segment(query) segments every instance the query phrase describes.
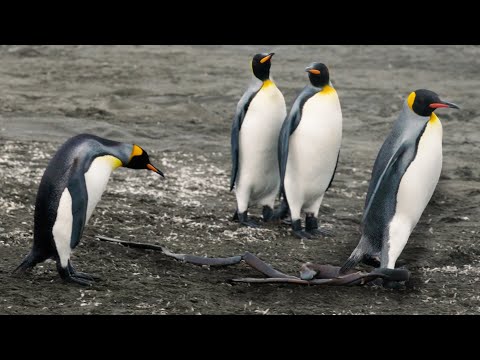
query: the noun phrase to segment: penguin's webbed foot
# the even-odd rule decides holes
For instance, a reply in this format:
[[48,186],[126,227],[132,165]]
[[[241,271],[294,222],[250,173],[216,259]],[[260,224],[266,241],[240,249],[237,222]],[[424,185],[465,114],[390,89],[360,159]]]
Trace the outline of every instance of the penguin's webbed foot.
[[289,218],[289,209],[288,202],[284,199],[283,199],[280,205],[277,209],[273,211],[272,220],[270,221],[279,221],[283,223],[287,223],[288,221],[288,225],[292,224]]
[[270,206],[263,206],[262,217],[263,215],[263,220],[264,222],[268,222],[280,220],[279,214],[276,214]]
[[312,236],[312,237],[325,236],[333,237],[334,236],[333,232],[327,231],[329,230],[322,229],[316,228],[318,229],[313,229],[307,230],[306,228],[306,232]]
[[318,219],[312,214],[307,214],[306,219],[306,224],[305,231],[311,235],[312,237],[323,236],[328,236],[333,237],[333,233],[329,231],[324,229],[320,229],[318,223]]
[[404,288],[404,286],[402,283],[395,281],[384,280],[383,283],[383,287],[387,289],[391,289],[396,290]]
[[311,239],[312,237],[309,233],[303,230],[300,219],[299,219],[292,222],[292,233],[296,238],[303,239]]
[[75,272],[75,277],[83,279],[89,281],[93,282],[101,280],[101,278],[96,276],[87,274],[85,273],[79,272]]
[[246,226],[246,227],[255,228],[259,228],[260,226],[256,223],[250,220],[246,221],[240,221],[240,224]]
[[380,257],[377,255],[372,255],[366,254],[368,255],[365,255],[362,261],[365,264],[369,266],[372,266],[376,268],[379,268],[381,264]]
[[73,275],[68,277],[63,279],[63,280],[67,282],[72,283],[78,284],[84,286],[91,286],[93,285],[93,281],[90,281],[86,279],[79,277],[73,276]]
[[237,212],[236,210],[232,218],[232,221],[238,222],[239,220],[238,210]]
[[59,273],[61,278],[65,281],[71,283],[75,283],[84,286],[92,286],[95,279],[99,279],[97,278],[81,272],[77,272],[74,268],[69,260],[66,268],[62,268],[58,262],[57,265],[57,269]]
[[70,273],[71,274],[76,277],[82,279],[87,280],[92,282],[96,281],[101,280],[101,278],[97,276],[90,275],[85,273],[76,271],[71,262],[70,260],[68,263],[68,269]]
[[293,231],[292,229],[292,233],[296,238],[303,239],[312,239],[312,236],[308,233],[302,230],[300,231]]
[[246,226],[252,228],[257,228],[260,226],[248,218],[248,212],[246,211],[242,213],[239,213],[237,210],[238,218],[238,219],[241,225]]

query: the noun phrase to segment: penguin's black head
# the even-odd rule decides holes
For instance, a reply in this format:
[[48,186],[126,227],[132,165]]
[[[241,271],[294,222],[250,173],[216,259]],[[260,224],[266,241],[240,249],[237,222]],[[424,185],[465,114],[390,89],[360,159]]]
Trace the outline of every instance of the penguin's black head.
[[140,147],[134,144],[132,152],[130,159],[128,163],[125,167],[133,169],[147,169],[156,173],[164,177],[163,172],[158,169],[150,163],[149,157],[146,151],[145,151]]
[[316,87],[321,88],[327,85],[329,85],[330,81],[329,75],[329,71],[326,65],[321,63],[313,63],[304,70],[310,74],[308,74],[311,84]]
[[271,59],[274,54],[275,53],[264,53],[260,54],[256,54],[253,58],[252,63],[252,69],[254,74],[259,80],[264,81],[268,80],[270,75],[271,61]]
[[420,116],[430,116],[436,109],[441,108],[449,108],[460,109],[457,105],[448,102],[442,101],[436,93],[432,91],[423,89],[420,89],[415,91],[410,94],[407,100],[410,109]]

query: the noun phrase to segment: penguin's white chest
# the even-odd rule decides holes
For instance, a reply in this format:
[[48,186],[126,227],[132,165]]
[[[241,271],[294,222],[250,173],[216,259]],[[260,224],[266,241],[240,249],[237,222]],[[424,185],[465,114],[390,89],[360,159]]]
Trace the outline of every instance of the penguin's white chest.
[[253,198],[257,197],[262,198],[266,193],[277,192],[280,184],[277,155],[278,139],[281,127],[286,116],[286,107],[283,95],[275,85],[272,83],[261,89],[251,101],[242,125],[239,136],[239,175],[237,187],[247,186],[251,189]]
[[[60,199],[55,222],[52,229],[52,233],[61,264],[64,269],[67,266],[71,251],[71,242],[74,218],[73,219],[72,198],[67,186],[63,192]],[[101,197],[105,189],[112,171],[121,165],[121,161],[113,156],[102,156],[95,159],[92,163],[89,169],[85,174],[85,179],[88,196],[86,219],[85,224],[87,223],[94,209]]]
[[88,198],[86,217],[86,225],[100,199],[106,188],[108,181],[113,170],[121,165],[120,160],[115,157],[108,155],[95,158],[87,172],[84,174]]
[[278,137],[281,127],[286,116],[286,107],[284,98],[282,94],[274,84],[268,86],[264,86],[255,96],[252,100],[245,116],[240,132],[240,153],[247,155],[258,151],[270,154],[271,150],[278,144]]
[[327,94],[317,94],[307,101],[303,108],[301,121],[290,138],[289,149],[285,180],[285,186],[293,188],[295,192],[300,192],[307,196],[319,196],[323,194],[331,181],[340,149],[342,137],[342,113],[337,94],[333,90]]
[[431,198],[438,182],[441,173],[442,165],[442,126],[440,120],[435,116],[428,124],[419,142],[416,156],[408,168],[400,182],[399,189],[397,195],[397,203],[395,216],[392,222],[405,222],[405,226],[414,228]]

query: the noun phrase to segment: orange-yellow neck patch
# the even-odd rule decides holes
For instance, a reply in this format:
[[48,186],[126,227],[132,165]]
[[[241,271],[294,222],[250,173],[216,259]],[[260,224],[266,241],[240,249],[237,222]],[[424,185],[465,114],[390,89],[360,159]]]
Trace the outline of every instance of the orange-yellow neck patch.
[[114,158],[110,160],[112,165],[113,169],[115,169],[119,167],[123,166],[123,164],[121,160],[115,157],[112,157]]
[[439,119],[435,113],[432,113],[430,117],[429,124],[432,125],[437,125],[441,123]]
[[265,89],[271,86],[274,86],[275,85],[274,82],[269,79],[265,81],[264,80],[262,87],[262,89]]
[[407,102],[409,107],[413,112],[413,104],[415,100],[416,96],[416,94],[417,93],[413,92],[408,96]]
[[130,156],[129,161],[131,161],[131,160],[134,156],[138,156],[142,154],[143,152],[143,151],[139,146],[135,145],[133,145],[133,147],[132,152]]
[[328,95],[335,94],[336,92],[336,90],[332,87],[329,85],[325,85],[322,90],[317,94],[322,95]]
[[111,166],[112,170],[115,170],[117,168],[122,166],[123,164],[121,160],[114,156],[110,155],[106,155],[99,157],[95,160],[101,160],[106,162]]

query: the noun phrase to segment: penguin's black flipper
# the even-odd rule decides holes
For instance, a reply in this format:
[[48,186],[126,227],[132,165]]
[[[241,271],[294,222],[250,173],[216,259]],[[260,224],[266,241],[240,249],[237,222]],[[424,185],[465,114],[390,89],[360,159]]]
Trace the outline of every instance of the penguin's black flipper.
[[232,191],[234,187],[237,175],[238,170],[239,148],[239,134],[242,121],[245,114],[236,114],[232,127],[231,134],[231,147],[232,167],[230,185],[230,191]]
[[261,87],[261,83],[250,87],[245,93],[240,100],[237,106],[237,109],[233,120],[231,132],[231,146],[232,168],[230,186],[230,191],[232,191],[234,187],[238,172],[239,150],[239,140],[240,132],[246,113],[253,98],[257,94]]
[[88,194],[85,181],[84,172],[78,170],[79,164],[76,158],[71,167],[70,172],[71,176],[68,185],[68,191],[70,192],[72,200],[72,214],[73,218],[72,229],[72,233],[70,246],[72,250],[77,246],[80,241],[86,221],[86,217],[88,202]]
[[282,192],[284,192],[284,181],[288,157],[289,147],[289,140],[291,136],[297,128],[301,120],[303,107],[307,100],[317,93],[320,90],[311,86],[306,86],[298,96],[295,101],[290,112],[286,118],[282,126],[279,137],[278,148],[278,157]]
[[296,112],[292,110],[285,120],[282,126],[279,137],[278,146],[278,157],[280,173],[282,194],[284,191],[284,180],[285,176],[288,157],[289,149],[289,142],[291,134],[294,132],[300,122],[301,116],[301,112],[298,108]]
[[326,190],[327,191],[329,190],[333,182],[337,169],[339,160],[340,152],[340,150],[337,157],[337,160],[334,171],[332,175],[332,177],[328,186]]
[[371,189],[368,194],[365,208],[363,216],[362,223],[368,220],[368,216],[377,195],[381,198],[386,198],[383,193],[391,191],[391,185],[394,183],[399,184],[400,180],[398,173],[398,160],[404,153],[409,147],[402,143],[389,159],[383,171],[378,174],[379,175],[372,179],[372,184],[370,185]]

